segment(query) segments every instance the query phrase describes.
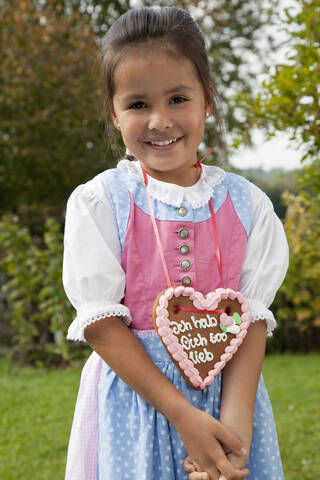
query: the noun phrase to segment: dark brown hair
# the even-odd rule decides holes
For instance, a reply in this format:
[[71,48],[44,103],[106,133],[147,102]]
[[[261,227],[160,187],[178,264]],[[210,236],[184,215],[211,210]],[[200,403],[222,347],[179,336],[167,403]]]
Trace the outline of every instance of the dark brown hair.
[[213,98],[209,86],[215,84],[211,76],[204,38],[198,26],[188,12],[182,9],[175,7],[151,8],[143,7],[130,10],[118,18],[103,38],[99,59],[101,75],[102,91],[103,114],[106,125],[110,122],[113,105],[113,99],[115,91],[114,74],[117,67],[127,54],[142,46],[163,48],[177,59],[184,57],[191,61],[194,66],[200,82],[203,88],[206,103],[211,106],[218,128],[222,124],[218,108],[219,99],[215,87]]

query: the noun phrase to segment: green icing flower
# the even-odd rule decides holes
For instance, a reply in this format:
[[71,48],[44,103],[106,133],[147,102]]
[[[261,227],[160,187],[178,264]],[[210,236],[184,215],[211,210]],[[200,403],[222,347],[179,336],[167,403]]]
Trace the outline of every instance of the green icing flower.
[[239,325],[237,326],[241,325],[242,321],[240,316],[236,311],[232,316],[234,318],[236,325]]

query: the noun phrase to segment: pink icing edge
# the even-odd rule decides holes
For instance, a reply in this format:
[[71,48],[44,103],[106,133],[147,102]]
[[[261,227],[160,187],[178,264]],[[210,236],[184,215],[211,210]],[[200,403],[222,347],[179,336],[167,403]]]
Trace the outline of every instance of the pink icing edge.
[[[163,337],[159,334],[166,346],[170,346],[170,351],[171,355],[183,355],[184,359],[178,363],[185,375],[196,388],[204,389],[212,383],[214,379],[231,359],[236,352],[243,341],[250,324],[250,313],[248,303],[244,298],[240,292],[236,292],[231,289],[217,289],[214,293],[218,294],[218,304],[221,300],[230,298],[232,300],[236,299],[240,303],[242,312],[241,317],[242,321],[239,332],[231,341],[220,358],[220,361],[216,363],[214,368],[208,372],[208,376],[204,379],[202,379],[199,372],[193,364],[193,368],[190,367],[190,360],[185,360],[187,356],[183,349],[182,345],[176,341],[177,338],[174,334],[170,326],[166,326],[165,330],[171,332]],[[201,293],[196,291],[193,288],[180,286],[176,288],[172,287],[166,290],[159,300],[163,297],[168,300],[175,296],[177,297],[181,295],[189,297],[194,302],[203,301],[203,307],[206,307],[205,297]],[[157,316],[156,323],[158,327],[158,319],[160,319],[160,329],[163,325],[161,321],[169,319],[166,315],[165,319],[162,315]],[[184,364],[185,368],[181,367],[180,363]],[[164,306],[160,309],[165,311]]]
[[[212,383],[214,379],[220,372],[224,367],[228,361],[232,358],[237,351],[247,333],[248,328],[250,324],[250,320],[251,314],[247,311],[241,315],[242,322],[240,326],[240,330],[238,334],[231,340],[230,344],[226,347],[225,352],[220,358],[220,362],[216,363],[214,368],[208,372],[208,376],[204,380],[205,385],[208,386]],[[239,298],[241,296],[241,300],[243,300],[243,303],[247,303],[241,294],[237,297],[240,304],[241,302]],[[244,315],[245,319],[243,320]]]

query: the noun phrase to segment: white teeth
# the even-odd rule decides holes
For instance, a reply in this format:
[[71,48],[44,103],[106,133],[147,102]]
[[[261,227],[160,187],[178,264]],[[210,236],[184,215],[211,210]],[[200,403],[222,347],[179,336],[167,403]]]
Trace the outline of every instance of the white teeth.
[[167,141],[161,141],[157,142],[155,141],[150,141],[151,144],[161,146],[165,146],[170,144],[174,142],[176,142],[177,139],[175,138]]

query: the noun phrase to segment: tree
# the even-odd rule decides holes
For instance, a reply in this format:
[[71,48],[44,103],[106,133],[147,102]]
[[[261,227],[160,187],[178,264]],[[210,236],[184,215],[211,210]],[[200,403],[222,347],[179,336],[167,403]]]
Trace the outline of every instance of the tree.
[[285,224],[291,255],[290,267],[285,281],[280,290],[279,300],[276,306],[279,318],[284,322],[296,323],[311,340],[313,327],[320,327],[318,287],[320,283],[320,152],[320,104],[319,100],[320,42],[320,0],[296,0],[295,11],[299,11],[294,15],[290,9],[285,10],[285,18],[283,26],[290,35],[288,46],[287,62],[277,65],[274,72],[268,74],[260,92],[253,103],[245,94],[240,99],[244,114],[254,124],[264,129],[269,136],[285,130],[291,134],[291,139],[301,151],[301,155],[304,165],[300,177],[300,187],[304,189],[297,195],[285,195],[288,208]]
[[76,12],[64,16],[51,0],[40,10],[31,2],[22,0],[18,2],[2,2],[0,22],[1,40],[0,59],[1,63],[0,80],[0,195],[2,212],[10,210],[15,212],[38,207],[42,211],[47,206],[64,208],[66,196],[74,187],[108,165],[101,152],[101,127],[99,123],[99,96],[97,74],[94,62],[96,49],[95,36],[90,26],[89,18]]
[[319,96],[320,90],[319,77],[320,55],[320,0],[307,1],[303,0],[296,0],[296,5],[294,11],[299,10],[297,14],[292,13],[290,9],[286,9],[283,25],[284,30],[290,35],[287,47],[289,51],[286,62],[276,65],[275,71],[267,76],[258,95],[253,99],[244,94],[238,96],[239,106],[252,125],[263,129],[270,137],[278,132],[286,131],[291,135],[291,139],[301,150],[302,161],[305,161],[303,176],[304,183],[311,185],[315,193],[320,193],[320,108]]

